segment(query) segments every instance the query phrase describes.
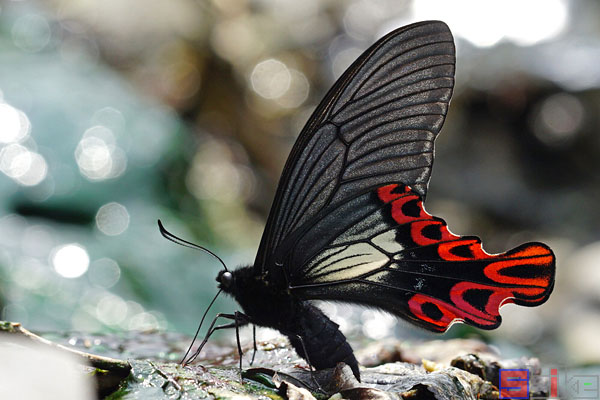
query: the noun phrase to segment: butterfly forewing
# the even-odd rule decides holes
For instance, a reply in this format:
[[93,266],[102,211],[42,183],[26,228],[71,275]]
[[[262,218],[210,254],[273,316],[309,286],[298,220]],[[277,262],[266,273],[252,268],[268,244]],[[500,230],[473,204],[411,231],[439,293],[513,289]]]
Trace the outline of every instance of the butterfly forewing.
[[299,137],[286,164],[254,265],[260,272],[277,267],[293,244],[294,239],[313,224],[320,213],[331,205],[343,205],[358,195],[386,183],[401,182],[410,185],[421,195],[425,195],[433,158],[433,142],[442,125],[453,89],[455,60],[453,38],[447,26],[441,22],[431,21],[410,25],[388,34],[369,49],[342,75],[317,108]]

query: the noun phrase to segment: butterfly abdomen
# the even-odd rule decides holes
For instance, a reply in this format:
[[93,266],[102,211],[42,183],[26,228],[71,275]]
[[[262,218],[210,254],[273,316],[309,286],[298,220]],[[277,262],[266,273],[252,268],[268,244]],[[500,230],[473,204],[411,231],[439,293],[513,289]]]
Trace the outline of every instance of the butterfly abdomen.
[[[298,311],[298,319],[281,331],[288,336],[290,342],[298,354],[308,361],[317,369],[333,368],[340,362],[346,363],[352,370],[357,379],[360,381],[360,375],[358,367],[358,363],[348,342],[336,323],[331,320],[320,310],[316,307],[306,302],[297,303]],[[302,337],[304,343],[301,342],[296,335]]]

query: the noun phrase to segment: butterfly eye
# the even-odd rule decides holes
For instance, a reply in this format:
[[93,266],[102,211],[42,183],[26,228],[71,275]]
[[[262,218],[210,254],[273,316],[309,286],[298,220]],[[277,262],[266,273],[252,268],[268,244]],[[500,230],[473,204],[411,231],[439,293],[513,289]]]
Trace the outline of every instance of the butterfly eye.
[[231,272],[227,271],[221,273],[218,280],[222,285],[226,288],[231,286],[233,281],[233,276]]

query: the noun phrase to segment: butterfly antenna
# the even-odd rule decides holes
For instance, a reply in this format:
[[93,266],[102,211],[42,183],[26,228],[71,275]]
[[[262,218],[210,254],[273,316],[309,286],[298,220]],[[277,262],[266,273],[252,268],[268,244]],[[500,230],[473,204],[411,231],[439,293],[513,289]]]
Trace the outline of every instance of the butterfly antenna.
[[185,247],[191,248],[202,251],[211,255],[217,259],[223,266],[225,271],[229,271],[226,265],[222,259],[214,253],[206,248],[195,244],[180,238],[174,235],[165,229],[161,221],[158,219],[158,224],[161,235],[168,240]]
[[197,350],[197,352],[186,361],[186,359],[192,348],[199,334],[202,325],[205,319],[208,312],[218,297],[222,290],[220,288],[219,290],[208,306],[202,317],[196,332],[191,343],[181,361],[179,362],[184,366],[191,362],[198,355],[201,350],[201,348]]

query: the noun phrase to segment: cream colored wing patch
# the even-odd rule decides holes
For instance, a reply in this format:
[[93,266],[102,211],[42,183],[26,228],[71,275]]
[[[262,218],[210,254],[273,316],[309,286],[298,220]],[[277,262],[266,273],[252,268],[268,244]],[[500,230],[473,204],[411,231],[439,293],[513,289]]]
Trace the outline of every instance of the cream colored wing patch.
[[361,242],[345,246],[341,246],[329,249],[323,253],[309,264],[307,271],[306,277],[312,281],[321,283],[351,279],[359,277],[370,272],[374,272],[385,265],[390,261],[387,255],[376,249],[375,247],[368,243]]
[[392,229],[378,235],[371,239],[371,242],[380,248],[389,253],[398,253],[405,249],[396,239],[396,233],[394,229]]

